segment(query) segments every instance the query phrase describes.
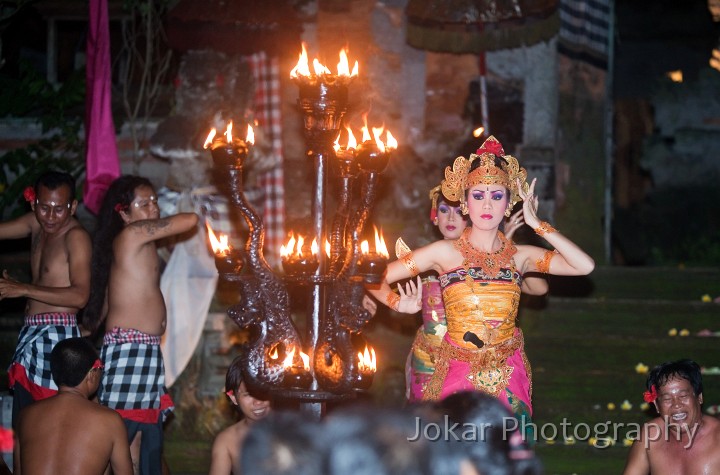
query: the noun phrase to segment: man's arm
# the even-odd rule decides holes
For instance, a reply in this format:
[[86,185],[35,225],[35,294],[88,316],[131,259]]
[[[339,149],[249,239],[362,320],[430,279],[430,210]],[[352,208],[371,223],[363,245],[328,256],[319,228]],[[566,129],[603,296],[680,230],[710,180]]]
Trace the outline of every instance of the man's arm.
[[89,297],[90,281],[90,266],[92,247],[89,236],[82,228],[76,228],[67,232],[65,239],[68,256],[68,268],[70,285],[66,287],[50,287],[18,282],[10,278],[6,271],[0,280],[0,290],[3,298],[25,297],[51,305],[66,307],[81,308],[85,306]]
[[0,222],[0,239],[20,239],[31,235],[34,228],[40,225],[33,213],[28,213],[13,220],[5,222]]
[[133,466],[131,457],[129,444],[127,438],[127,431],[124,423],[118,414],[114,413],[112,415],[113,422],[110,428],[114,437],[113,446],[110,461],[113,475],[133,475]]
[[635,440],[629,452],[627,462],[622,475],[648,475],[650,472],[650,466],[644,441],[640,438]]
[[227,442],[225,441],[226,431],[231,429],[227,429],[217,436],[213,442],[211,464],[209,472],[209,475],[228,475],[232,473],[232,460],[227,447]]

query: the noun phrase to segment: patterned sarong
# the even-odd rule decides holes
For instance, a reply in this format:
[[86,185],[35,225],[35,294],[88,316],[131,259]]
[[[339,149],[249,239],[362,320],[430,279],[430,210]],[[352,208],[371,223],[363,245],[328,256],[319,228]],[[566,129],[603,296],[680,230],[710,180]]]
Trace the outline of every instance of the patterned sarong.
[[123,418],[143,423],[157,423],[161,417],[165,419],[175,408],[164,384],[164,369],[159,336],[148,335],[137,330],[114,327],[111,332],[105,334],[101,354],[101,358],[105,366],[101,385],[98,391],[98,398],[100,403],[117,411]]
[[11,388],[17,383],[28,391],[34,400],[41,400],[55,395],[58,389],[52,378],[50,363],[50,354],[55,345],[60,341],[68,338],[81,336],[77,323],[75,315],[66,313],[44,313],[25,316],[25,323],[19,335],[18,342],[8,373],[9,379],[9,384]]

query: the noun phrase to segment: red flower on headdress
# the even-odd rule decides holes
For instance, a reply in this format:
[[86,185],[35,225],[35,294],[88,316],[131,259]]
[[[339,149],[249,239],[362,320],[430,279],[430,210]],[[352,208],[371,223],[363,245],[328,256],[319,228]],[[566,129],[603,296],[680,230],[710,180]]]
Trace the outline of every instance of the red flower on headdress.
[[500,142],[493,137],[489,137],[476,152],[477,155],[481,155],[483,153],[491,153],[499,157],[504,155],[504,150]]
[[114,206],[114,210],[119,213],[119,212],[127,209],[127,206],[124,205],[120,203],[118,203]]
[[233,396],[233,392],[232,390],[228,390],[224,393],[229,397]]
[[649,391],[645,391],[643,394],[644,401],[647,403],[651,403],[655,401],[657,398],[657,391],[655,385],[652,385]]
[[102,369],[105,367],[100,359],[96,359],[91,368],[92,369]]
[[23,194],[25,201],[29,202],[33,202],[36,200],[36,196],[34,188],[35,187],[29,186],[24,189]]

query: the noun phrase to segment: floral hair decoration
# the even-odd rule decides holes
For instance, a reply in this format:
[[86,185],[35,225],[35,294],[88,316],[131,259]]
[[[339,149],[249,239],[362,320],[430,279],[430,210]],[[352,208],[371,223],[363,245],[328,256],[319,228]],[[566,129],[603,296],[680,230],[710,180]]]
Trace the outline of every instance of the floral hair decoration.
[[[504,149],[500,143],[494,136],[490,136],[475,153],[466,158],[461,156],[455,159],[452,165],[445,168],[445,178],[441,184],[443,195],[451,201],[458,201],[464,214],[467,214],[467,204],[465,198],[465,191],[471,187],[480,184],[491,184],[504,186],[509,192],[509,205],[504,215],[509,216],[514,205],[521,200],[517,184],[518,179],[523,190],[527,192],[529,188],[527,181],[527,171],[519,165],[518,161],[515,157],[504,154]],[[476,160],[482,161],[480,166],[470,171],[472,162]],[[503,161],[501,168],[495,165],[496,156]]]
[[105,367],[100,359],[96,359],[91,368],[92,369],[102,369]]
[[224,393],[229,397],[233,396],[233,392],[232,390],[228,390]]
[[651,385],[651,386],[649,391],[645,391],[643,394],[644,401],[647,403],[651,403],[655,401],[657,398],[657,391],[655,385]]
[[114,210],[119,213],[119,212],[127,210],[130,207],[126,205],[121,204],[123,203],[118,203],[114,206]]
[[35,190],[33,186],[27,186],[24,190],[23,192],[23,196],[26,202],[35,202],[36,198]]

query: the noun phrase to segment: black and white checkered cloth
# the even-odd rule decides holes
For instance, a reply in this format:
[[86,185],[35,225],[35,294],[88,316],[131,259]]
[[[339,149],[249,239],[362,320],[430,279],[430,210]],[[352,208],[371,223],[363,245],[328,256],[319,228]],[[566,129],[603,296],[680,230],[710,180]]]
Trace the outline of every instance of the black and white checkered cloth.
[[156,423],[160,416],[166,417],[174,408],[164,383],[164,369],[159,336],[148,335],[133,329],[121,329],[116,327],[104,336],[101,358],[105,367],[101,385],[98,391],[98,399],[100,403],[117,411],[124,418],[145,423]]
[[[16,375],[19,370],[18,365],[25,370],[28,382],[37,386],[57,391],[57,387],[52,378],[50,363],[50,354],[55,345],[60,341],[68,338],[81,336],[74,314],[58,313],[44,313],[25,317],[25,323],[20,332],[16,349],[12,361],[10,373],[10,388],[19,379]],[[47,396],[47,394],[38,394],[31,388],[27,388],[36,400]]]

